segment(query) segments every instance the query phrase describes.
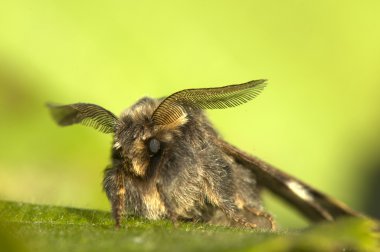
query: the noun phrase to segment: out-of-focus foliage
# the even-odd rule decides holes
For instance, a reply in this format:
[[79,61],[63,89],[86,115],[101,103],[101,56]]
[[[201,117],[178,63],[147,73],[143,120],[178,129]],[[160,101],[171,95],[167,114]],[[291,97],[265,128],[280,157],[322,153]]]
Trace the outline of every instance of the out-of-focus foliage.
[[326,223],[304,230],[274,233],[257,230],[219,227],[190,223],[183,223],[176,227],[169,221],[151,221],[135,218],[130,218],[123,224],[124,228],[115,231],[110,215],[106,212],[72,208],[56,207],[5,202],[0,202],[0,218],[6,219],[3,226],[12,234],[14,246],[20,243],[25,243],[30,251],[319,251],[376,251],[379,247],[379,235],[375,230],[379,228],[378,223],[363,219],[342,219],[335,223]]
[[[62,129],[53,124],[44,105],[48,101],[66,103],[82,101],[100,104],[117,114],[144,95],[160,97],[185,88],[218,86],[262,78],[270,79],[265,91],[252,102],[234,109],[209,112],[211,119],[226,139],[245,150],[262,158],[356,208],[361,211],[365,198],[368,157],[378,157],[380,117],[379,113],[380,51],[380,1],[303,1],[299,0],[281,1],[115,1],[79,1],[13,0],[0,2],[0,198],[12,200],[101,209],[108,209],[109,205],[101,188],[102,171],[108,162],[111,137],[80,126]],[[302,221],[270,200],[267,205],[284,226],[300,226]]]

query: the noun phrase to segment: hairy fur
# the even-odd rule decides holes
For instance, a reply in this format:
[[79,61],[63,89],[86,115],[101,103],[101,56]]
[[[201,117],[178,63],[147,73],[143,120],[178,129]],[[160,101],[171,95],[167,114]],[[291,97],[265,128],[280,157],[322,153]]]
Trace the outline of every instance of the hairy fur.
[[[112,152],[112,165],[105,170],[104,188],[113,206],[115,201],[123,202],[126,212],[151,219],[158,219],[165,218],[209,222],[216,224],[232,225],[259,226],[263,228],[272,228],[272,223],[267,214],[257,214],[264,213],[259,194],[259,188],[255,177],[250,171],[237,163],[217,146],[215,141],[219,136],[200,109],[186,108],[187,113],[176,121],[163,127],[155,125],[151,120],[152,114],[160,103],[158,99],[144,98],[122,113],[115,134],[115,143]],[[163,144],[160,152],[155,155],[149,154],[148,143],[150,138],[155,138]],[[123,177],[125,191],[118,197],[120,177]]]
[[48,105],[55,121],[62,126],[81,124],[92,127],[106,133],[114,133],[112,149],[112,163],[105,170],[103,183],[104,189],[111,203],[112,211],[117,226],[119,227],[123,214],[133,214],[153,220],[167,218],[175,222],[179,220],[198,221],[219,224],[271,229],[275,228],[274,222],[269,214],[264,211],[260,198],[260,190],[263,186],[287,201],[311,221],[332,221],[342,216],[362,216],[342,203],[322,193],[296,178],[289,175],[258,158],[247,154],[223,140],[214,129],[201,109],[221,109],[240,105],[256,97],[266,85],[266,80],[254,80],[246,83],[214,88],[186,89],[175,93],[163,99],[143,98],[122,113],[119,119],[111,112],[95,104],[79,103],[64,105]]

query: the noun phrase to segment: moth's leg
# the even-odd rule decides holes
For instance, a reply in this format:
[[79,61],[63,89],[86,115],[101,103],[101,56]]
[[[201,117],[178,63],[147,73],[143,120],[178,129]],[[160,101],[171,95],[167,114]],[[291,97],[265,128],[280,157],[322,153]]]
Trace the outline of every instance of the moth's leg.
[[260,192],[260,188],[257,184],[257,180],[253,173],[244,167],[238,164],[234,164],[232,167],[233,175],[233,179],[235,186],[236,191],[235,196],[235,204],[238,206],[240,213],[241,211],[249,222],[257,224],[257,228],[268,230],[275,230],[275,223],[271,215],[264,211],[261,198]]
[[242,226],[251,228],[255,228],[258,226],[255,224],[250,222],[239,212],[238,208],[234,202],[234,194],[233,189],[234,187],[232,183],[227,183],[230,181],[221,181],[215,180],[211,182],[206,178],[206,197],[210,200],[212,204],[220,208],[225,215],[231,220]]
[[121,218],[124,212],[125,208],[126,201],[125,176],[124,169],[123,171],[122,167],[117,166],[108,168],[104,171],[104,175],[103,186],[108,198],[111,203],[112,210],[112,214],[114,218],[116,228],[120,228]]
[[227,200],[223,199],[219,202],[219,206],[224,213],[225,213],[228,218],[242,226],[250,228],[256,228],[257,226],[257,224],[249,222],[242,214],[240,214],[238,209],[236,205],[232,202],[229,201],[233,199],[232,198]]
[[266,212],[262,211],[259,210],[253,207],[245,206],[244,205],[244,209],[255,215],[255,216],[264,218],[269,222],[270,226],[270,230],[272,231],[276,230],[276,224],[272,216]]
[[161,183],[157,182],[156,185],[157,191],[164,204],[166,210],[168,215],[169,219],[173,222],[174,226],[178,226],[178,216],[172,208],[171,205],[170,201],[167,197],[163,191]]

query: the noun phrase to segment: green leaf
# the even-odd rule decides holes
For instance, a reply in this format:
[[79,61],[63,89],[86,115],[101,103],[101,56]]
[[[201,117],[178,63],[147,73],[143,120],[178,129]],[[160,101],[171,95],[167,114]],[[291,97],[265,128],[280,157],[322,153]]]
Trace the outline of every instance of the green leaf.
[[151,221],[135,217],[128,217],[119,231],[115,229],[110,213],[102,211],[30,204],[0,201],[0,247],[5,248],[9,251],[161,251],[377,251],[379,243],[378,223],[368,219],[343,219],[333,223],[325,223],[302,230],[271,232],[238,228],[220,227],[196,223],[182,223],[176,228],[170,221]]

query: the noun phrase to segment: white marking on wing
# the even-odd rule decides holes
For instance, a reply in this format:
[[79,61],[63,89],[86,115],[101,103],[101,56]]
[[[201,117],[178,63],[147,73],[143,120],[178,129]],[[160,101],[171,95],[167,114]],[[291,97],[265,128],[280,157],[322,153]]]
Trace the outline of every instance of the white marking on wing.
[[289,180],[291,181],[286,182],[286,185],[296,194],[302,199],[306,201],[312,201],[313,199],[312,195],[310,194],[306,188],[299,183],[295,181]]

